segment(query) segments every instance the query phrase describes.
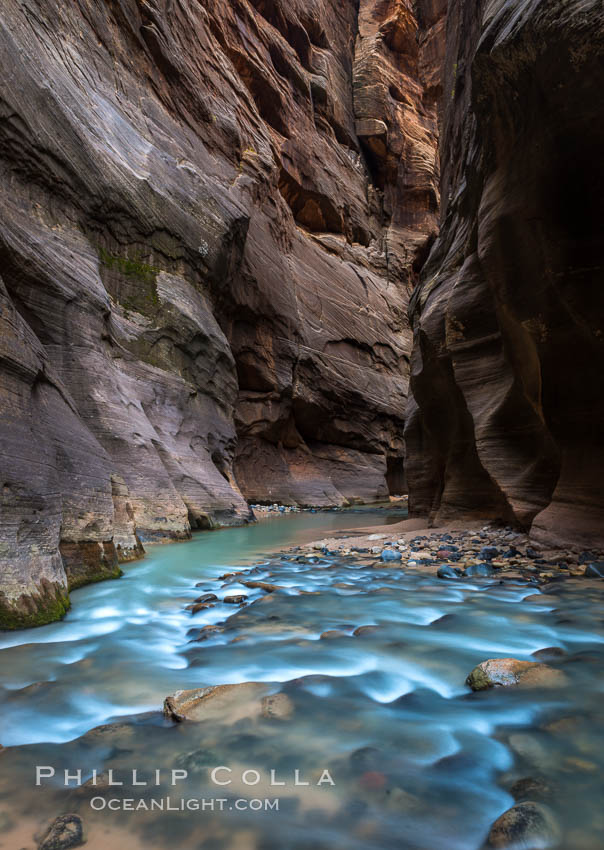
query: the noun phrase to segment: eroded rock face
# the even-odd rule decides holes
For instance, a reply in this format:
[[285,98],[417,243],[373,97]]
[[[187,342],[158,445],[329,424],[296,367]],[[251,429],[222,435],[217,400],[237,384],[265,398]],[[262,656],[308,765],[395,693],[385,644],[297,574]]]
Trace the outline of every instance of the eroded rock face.
[[604,423],[603,294],[601,283],[601,228],[603,196],[601,93],[604,82],[604,13],[600,3],[578,0],[535,3],[524,0],[493,0],[470,4],[455,0],[449,4],[445,96],[446,107],[442,140],[442,228],[412,303],[414,334],[411,382],[413,397],[408,408],[406,430],[411,511],[442,519],[461,513],[512,520],[545,539],[571,539],[590,544],[602,540],[604,505],[604,458],[601,436]]
[[192,528],[243,522],[249,517],[245,499],[326,504],[375,499],[404,488],[402,427],[411,339],[406,310],[409,292],[434,230],[437,201],[435,151],[443,4],[325,0],[170,2],[166,0],[58,3],[5,1],[0,12],[0,185],[3,201],[0,253],[2,277],[1,402],[3,511],[0,523],[3,625],[27,624],[8,615],[15,606],[37,618],[42,594],[64,609],[67,587],[119,572],[118,562],[140,556],[143,541],[186,538]]

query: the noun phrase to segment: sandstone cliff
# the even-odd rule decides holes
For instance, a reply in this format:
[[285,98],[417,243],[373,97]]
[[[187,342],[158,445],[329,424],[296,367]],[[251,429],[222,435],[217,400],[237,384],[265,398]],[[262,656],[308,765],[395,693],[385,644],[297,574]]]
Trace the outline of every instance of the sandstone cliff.
[[441,519],[461,513],[515,521],[539,537],[573,539],[585,546],[604,539],[604,347],[601,241],[604,195],[602,92],[604,85],[604,8],[594,0],[483,0],[474,4],[455,0],[449,3],[445,87],[445,115],[441,143],[442,189],[442,228],[411,304],[414,330],[410,400],[406,428],[411,510]]
[[144,541],[187,537],[192,528],[247,521],[246,499],[327,504],[376,499],[402,487],[403,425],[411,336],[406,313],[409,294],[435,231],[438,196],[435,156],[444,2],[324,0],[106,0],[5,0],[0,11],[0,277],[1,624],[8,627],[48,621],[66,610],[68,588],[119,573],[118,562],[139,556]]

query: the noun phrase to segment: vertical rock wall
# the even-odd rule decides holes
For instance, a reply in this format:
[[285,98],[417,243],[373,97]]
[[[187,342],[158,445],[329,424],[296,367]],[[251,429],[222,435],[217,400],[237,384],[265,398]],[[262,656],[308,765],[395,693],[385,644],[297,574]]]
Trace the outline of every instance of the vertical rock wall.
[[0,302],[0,487],[0,624],[9,627],[48,621],[65,611],[68,588],[119,573],[119,562],[140,556],[144,541],[186,538],[192,529],[247,521],[247,499],[326,504],[380,498],[404,486],[402,430],[411,337],[406,312],[409,293],[434,231],[438,198],[435,157],[438,42],[443,10],[435,3],[322,0],[207,0],[72,0],[5,0],[0,11]]
[[604,11],[601,3],[584,0],[483,0],[475,5],[455,0],[449,3],[444,126],[441,141],[442,187],[442,228],[411,304],[414,333],[411,382],[413,396],[407,411],[406,435],[411,509],[440,520],[459,513],[514,521],[547,539],[576,539],[582,546],[601,541],[604,515],[604,346],[601,238],[604,191],[602,93],[604,82]]

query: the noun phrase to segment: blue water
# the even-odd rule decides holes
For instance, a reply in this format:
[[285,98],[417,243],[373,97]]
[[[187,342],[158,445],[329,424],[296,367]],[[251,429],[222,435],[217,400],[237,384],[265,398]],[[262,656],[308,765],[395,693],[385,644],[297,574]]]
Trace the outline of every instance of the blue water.
[[[7,847],[23,847],[23,829],[33,829],[32,806],[41,817],[76,809],[89,825],[88,848],[223,848],[227,850],[343,849],[479,850],[493,820],[514,802],[510,787],[525,776],[546,781],[554,790],[547,801],[559,823],[560,837],[542,845],[587,850],[603,847],[604,823],[599,813],[604,763],[603,595],[598,585],[586,583],[529,601],[535,586],[484,579],[448,583],[416,571],[378,565],[372,558],[319,557],[299,559],[277,551],[336,529],[384,521],[374,514],[295,514],[262,522],[255,527],[200,534],[190,543],[153,548],[144,562],[127,567],[124,578],[73,593],[73,608],[63,623],[1,638],[0,647],[3,710],[2,744],[30,744],[4,751],[1,761],[10,780],[0,791],[0,820],[3,805],[10,809]],[[164,788],[175,797],[280,797],[280,812],[92,812],[88,797],[57,785],[32,790],[33,765],[83,767],[84,778],[112,767],[119,771],[186,768],[190,776],[180,788]],[[202,722],[172,725],[159,712],[164,697],[178,689],[256,681],[268,693],[286,693],[292,712],[283,720],[226,709]],[[532,652],[554,645],[566,653],[556,664],[566,674],[566,686],[553,690],[500,689],[473,695],[464,682],[475,663],[496,656],[532,660]],[[247,768],[259,771],[263,783],[251,788],[237,780],[227,788],[212,784],[210,770],[217,765],[229,766],[236,778]],[[268,596],[221,575],[242,568],[251,574],[242,578],[269,582],[281,588]],[[193,615],[185,607],[205,591],[219,596],[217,606]],[[221,602],[231,594],[247,594],[249,605],[239,608]],[[286,785],[273,788],[265,781],[273,768]],[[207,640],[195,641],[201,627],[219,625]],[[315,786],[326,767],[336,785]],[[296,768],[311,785],[297,788],[292,779]],[[380,628],[354,637],[353,630],[365,624]],[[88,730],[110,720],[118,724],[102,732]],[[320,638],[328,630],[339,630],[340,636]]]

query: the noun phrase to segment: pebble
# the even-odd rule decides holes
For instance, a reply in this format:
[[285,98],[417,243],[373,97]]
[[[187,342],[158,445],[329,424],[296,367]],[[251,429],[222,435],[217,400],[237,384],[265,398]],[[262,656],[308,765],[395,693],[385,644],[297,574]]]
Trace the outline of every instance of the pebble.
[[227,604],[240,604],[247,601],[248,596],[244,595],[232,595],[224,597],[223,602]]
[[385,562],[393,562],[402,560],[402,556],[400,552],[393,549],[388,548],[381,551],[381,560]]

